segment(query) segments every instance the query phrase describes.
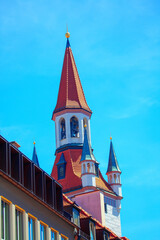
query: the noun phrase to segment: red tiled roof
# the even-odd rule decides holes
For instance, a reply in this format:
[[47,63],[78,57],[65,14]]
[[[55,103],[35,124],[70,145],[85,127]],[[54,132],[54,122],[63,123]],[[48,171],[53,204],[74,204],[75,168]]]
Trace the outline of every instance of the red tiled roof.
[[[63,188],[63,192],[71,191],[75,189],[78,189],[82,187],[81,172],[81,165],[80,161],[81,159],[82,149],[68,149],[64,151],[63,152],[66,163],[66,171],[65,178],[63,179],[58,180],[57,166],[56,165],[58,162],[61,156],[62,152],[57,153],[56,156],[56,157],[52,171],[51,176],[61,184]],[[112,189],[108,183],[105,180],[102,175],[100,171],[99,172],[99,177],[100,178],[96,177],[96,187],[106,191],[109,192],[114,193]]]
[[96,181],[96,187],[97,187],[106,191],[114,193],[113,192],[113,191],[109,184],[106,182],[101,173],[99,169],[99,179],[97,176]]
[[63,151],[63,152],[66,163],[66,169],[65,178],[63,179],[58,180],[58,176],[57,167],[56,165],[58,162],[62,153],[62,152],[56,154],[56,157],[52,171],[51,176],[61,184],[63,188],[63,191],[70,190],[77,187],[78,188],[80,188],[82,186],[81,175],[81,167],[80,162],[82,150],[80,149],[70,149]]
[[59,89],[57,104],[54,110],[53,115],[54,117],[54,114],[65,109],[81,109],[85,110],[91,114],[92,113],[88,105],[87,104],[78,73],[74,58],[70,47],[66,47],[65,53],[62,71],[60,84]]

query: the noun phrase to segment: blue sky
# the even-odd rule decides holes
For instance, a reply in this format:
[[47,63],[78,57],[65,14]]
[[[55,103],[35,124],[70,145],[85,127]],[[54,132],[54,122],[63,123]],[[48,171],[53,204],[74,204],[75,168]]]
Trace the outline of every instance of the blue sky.
[[122,224],[122,234],[133,240],[147,240],[158,239],[160,226],[160,175],[159,171],[160,167],[160,4],[158,0],[101,0],[97,1],[91,0],[80,1],[72,0],[65,1],[37,0],[28,1],[18,0],[0,0],[0,94],[1,98],[0,123],[0,133],[9,141],[16,140],[21,146],[21,151],[31,158],[33,149],[33,143],[35,139],[40,165],[46,172],[51,173],[55,155],[55,137],[54,124],[51,120],[52,112],[56,103],[64,54],[66,42],[65,35],[67,22],[70,34],[70,42],[88,104],[93,112],[91,120],[91,129],[92,145],[96,159],[100,162],[100,168],[104,176],[107,168],[110,142],[109,138],[112,133],[113,143],[119,164],[122,171],[123,197],[121,214]]

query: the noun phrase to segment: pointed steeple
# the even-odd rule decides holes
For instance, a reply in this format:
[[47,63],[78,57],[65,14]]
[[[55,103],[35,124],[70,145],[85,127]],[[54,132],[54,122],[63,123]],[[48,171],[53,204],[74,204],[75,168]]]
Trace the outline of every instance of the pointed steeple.
[[81,109],[88,112],[91,116],[91,111],[86,101],[85,97],[81,83],[77,69],[75,62],[70,45],[69,39],[70,35],[67,31],[66,36],[67,40],[65,53],[60,83],[59,90],[57,103],[55,109],[54,109],[52,118],[54,121],[54,117],[55,113],[68,109]]
[[86,126],[84,128],[84,141],[82,153],[81,157],[81,161],[88,160],[92,160],[96,162],[96,160],[93,154],[90,142],[89,143],[88,136]]
[[33,151],[32,160],[34,163],[35,164],[39,167],[39,163],[37,154],[35,144],[35,142],[33,143],[34,145]]
[[113,146],[112,139],[112,137],[110,137],[110,146],[109,159],[107,173],[115,171],[121,172],[120,168],[119,167],[115,153]]

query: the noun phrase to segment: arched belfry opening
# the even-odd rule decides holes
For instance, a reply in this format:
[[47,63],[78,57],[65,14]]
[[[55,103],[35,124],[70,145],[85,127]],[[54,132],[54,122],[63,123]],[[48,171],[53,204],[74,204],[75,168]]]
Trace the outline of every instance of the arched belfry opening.
[[60,140],[62,140],[66,138],[66,129],[65,120],[63,117],[60,121]]
[[74,115],[70,120],[70,130],[72,139],[74,137],[79,137],[79,125],[78,120]]

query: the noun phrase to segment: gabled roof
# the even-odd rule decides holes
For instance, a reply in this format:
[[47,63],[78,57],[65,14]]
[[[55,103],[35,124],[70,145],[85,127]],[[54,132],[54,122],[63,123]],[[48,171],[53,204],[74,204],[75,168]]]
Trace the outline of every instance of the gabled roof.
[[96,160],[93,154],[92,150],[91,145],[88,139],[88,135],[86,127],[84,127],[84,140],[82,152],[81,159],[81,161],[87,160],[91,160],[96,161]]
[[106,174],[109,172],[116,171],[121,172],[120,168],[119,167],[118,163],[115,153],[113,146],[112,139],[111,137],[110,146],[109,159],[107,172]]
[[55,165],[59,165],[64,164],[66,163],[65,158],[63,153],[62,153],[60,158],[57,164]]
[[60,84],[57,103],[53,113],[52,120],[54,115],[54,114],[63,110],[68,109],[82,109],[86,111],[90,114],[92,113],[86,101],[85,97],[81,83],[77,69],[68,38],[67,39],[66,48],[65,53],[62,71]]
[[35,144],[34,142],[33,154],[32,156],[32,160],[39,168],[39,163],[37,154]]

